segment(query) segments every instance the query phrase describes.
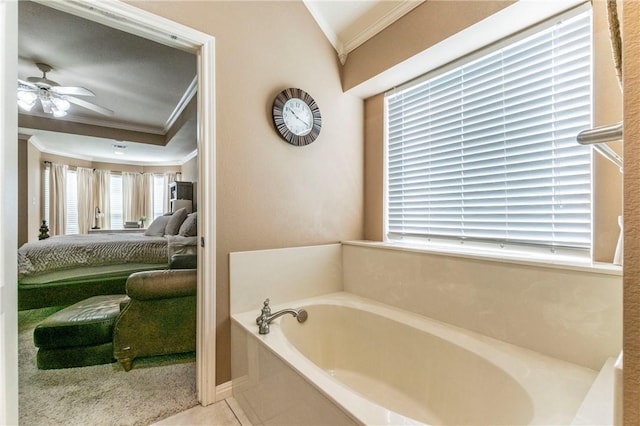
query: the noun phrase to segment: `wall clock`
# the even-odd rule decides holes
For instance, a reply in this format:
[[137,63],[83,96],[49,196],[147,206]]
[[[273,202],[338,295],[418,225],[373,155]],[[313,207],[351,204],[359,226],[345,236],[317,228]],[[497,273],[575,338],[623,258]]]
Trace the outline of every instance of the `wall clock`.
[[274,100],[273,104],[272,115],[275,126],[277,130],[284,140],[293,145],[300,146],[307,145],[315,141],[319,134],[322,126],[320,110],[315,101],[307,92],[297,88],[288,88],[279,93]]

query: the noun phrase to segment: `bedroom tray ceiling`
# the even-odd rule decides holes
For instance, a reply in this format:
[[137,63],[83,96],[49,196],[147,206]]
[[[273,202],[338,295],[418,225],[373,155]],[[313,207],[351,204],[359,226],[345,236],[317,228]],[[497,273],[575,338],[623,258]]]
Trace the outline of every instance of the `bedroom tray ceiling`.
[[[82,97],[82,99],[113,110],[113,116],[106,116],[73,104],[65,118],[54,118],[37,105],[29,113],[19,109],[19,124],[21,133],[35,136],[34,143],[45,152],[96,161],[112,161],[121,163],[176,164],[192,156],[197,147],[196,139],[195,108],[186,108],[196,91],[197,59],[195,55],[145,39],[30,1],[20,1],[18,29],[18,78],[26,80],[30,77],[43,77],[34,63],[43,62],[54,67],[46,76],[63,86],[82,86],[94,92],[96,97]],[[131,145],[122,158],[114,154],[113,143]],[[184,117],[185,126],[172,126],[183,112],[194,117]],[[80,135],[94,136],[83,141]]]
[[[43,77],[34,63],[43,62],[54,67],[46,76],[64,86],[83,86],[94,92],[96,96],[83,99],[113,110],[114,114],[111,118],[73,104],[66,117],[55,119],[44,113],[39,105],[27,113],[21,110],[19,116],[20,133],[33,136],[36,146],[45,152],[93,161],[148,164],[180,164],[195,155],[197,149],[195,108],[196,76],[196,56],[48,7],[47,3],[21,0],[19,4],[18,78]],[[305,5],[334,48],[343,64],[351,51],[420,4],[423,0],[370,0],[350,1],[304,0]],[[115,155],[112,145],[124,143],[128,146],[125,156]],[[171,128],[175,121],[186,124]]]

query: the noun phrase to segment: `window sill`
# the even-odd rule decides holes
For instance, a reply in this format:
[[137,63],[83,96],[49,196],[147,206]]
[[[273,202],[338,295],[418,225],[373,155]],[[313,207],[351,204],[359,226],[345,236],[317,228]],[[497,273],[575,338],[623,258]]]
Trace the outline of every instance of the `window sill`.
[[419,244],[392,242],[360,241],[343,241],[342,245],[346,245],[408,252],[412,252],[444,256],[448,256],[487,261],[539,267],[577,271],[618,276],[622,276],[622,266],[601,262],[594,262],[577,257],[557,255],[539,256],[532,258],[530,254],[512,251],[504,251],[440,245],[431,247]]

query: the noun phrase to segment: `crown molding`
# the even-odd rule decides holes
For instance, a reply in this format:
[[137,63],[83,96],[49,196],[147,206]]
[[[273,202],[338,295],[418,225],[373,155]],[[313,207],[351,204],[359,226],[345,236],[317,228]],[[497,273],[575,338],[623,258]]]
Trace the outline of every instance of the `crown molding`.
[[314,1],[308,0],[303,0],[304,4],[320,28],[336,51],[342,65],[346,62],[347,54],[345,51],[343,42],[340,39],[338,35],[333,29],[331,25],[327,22],[317,8]]
[[474,24],[444,39],[424,50],[359,84],[346,90],[345,92],[362,99],[384,92],[452,62],[466,55],[470,55],[490,45],[533,26],[550,18],[573,8],[588,4],[585,0],[564,0],[551,2],[518,1]]
[[348,40],[342,40],[329,23],[324,18],[315,4],[317,0],[303,0],[304,4],[320,28],[336,51],[342,65],[344,65],[349,53],[380,32],[397,20],[424,2],[426,0],[403,0],[399,2],[397,6],[360,32],[354,37]]
[[27,133],[23,133],[28,136],[28,142],[32,144],[37,150],[41,152],[45,152],[45,148],[39,140],[36,135],[30,135]]
[[190,153],[180,160],[179,164],[182,165],[183,165],[192,159],[198,156],[198,150],[196,149]]
[[198,79],[197,74],[188,87],[180,100],[166,122],[163,130],[163,134],[167,134],[171,128],[176,122],[196,94],[198,85]]
[[347,55],[371,38],[378,34],[390,25],[418,6],[422,4],[425,0],[404,0],[386,14],[352,38],[348,40],[343,41],[344,50],[344,54]]

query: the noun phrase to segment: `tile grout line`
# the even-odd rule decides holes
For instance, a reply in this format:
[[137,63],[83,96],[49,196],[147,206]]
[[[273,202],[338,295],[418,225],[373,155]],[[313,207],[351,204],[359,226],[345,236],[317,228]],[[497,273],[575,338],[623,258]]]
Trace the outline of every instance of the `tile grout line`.
[[230,410],[236,419],[239,425],[242,426],[243,426],[242,423],[233,409],[228,402],[226,398],[225,397],[224,401],[227,406]]

